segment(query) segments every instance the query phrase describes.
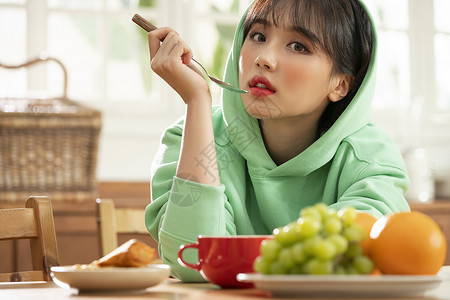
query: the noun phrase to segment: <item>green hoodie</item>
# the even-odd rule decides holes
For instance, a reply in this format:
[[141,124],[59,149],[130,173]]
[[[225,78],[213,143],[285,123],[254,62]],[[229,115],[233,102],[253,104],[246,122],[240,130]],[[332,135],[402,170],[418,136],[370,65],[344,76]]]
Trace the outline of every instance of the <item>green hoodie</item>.
[[[371,62],[364,80],[353,100],[331,128],[308,148],[292,159],[278,166],[272,160],[266,150],[257,120],[247,113],[239,94],[223,90],[221,106],[213,107],[212,113],[217,157],[221,186],[210,186],[175,177],[181,146],[183,127],[182,119],[164,132],[159,150],[153,163],[151,184],[152,202],[147,206],[145,219],[148,230],[159,244],[159,253],[162,261],[172,266],[172,275],[184,281],[203,281],[199,272],[178,265],[177,256],[179,245],[196,242],[198,235],[211,236],[255,234],[271,234],[273,229],[287,224],[297,219],[301,208],[322,202],[336,209],[350,206],[378,217],[391,212],[410,211],[404,196],[409,184],[406,170],[401,154],[392,140],[378,127],[370,123],[372,102],[375,86],[376,41],[375,39]],[[237,27],[233,47],[226,66],[225,81],[238,86],[238,60],[243,38],[243,28],[244,16]],[[197,163],[205,165],[210,164],[207,148]],[[196,253],[184,254],[185,260],[196,262]]]

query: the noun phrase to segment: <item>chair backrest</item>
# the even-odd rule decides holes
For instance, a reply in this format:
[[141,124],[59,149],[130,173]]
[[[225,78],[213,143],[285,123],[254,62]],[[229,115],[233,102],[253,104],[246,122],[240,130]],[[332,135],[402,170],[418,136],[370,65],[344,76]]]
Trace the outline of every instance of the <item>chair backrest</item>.
[[118,234],[144,234],[149,237],[149,233],[146,228],[144,218],[145,209],[127,208],[116,208],[114,202],[109,199],[96,199],[97,207],[97,217],[99,237],[99,243],[100,255],[103,256],[109,253],[119,246],[118,243]]
[[59,266],[59,260],[53,214],[51,203],[48,197],[38,196],[32,196],[27,199],[25,208],[0,209],[0,240],[6,240],[29,239],[30,243],[32,259],[32,266],[33,270],[8,273],[0,273],[0,282],[17,281],[51,281],[50,270],[51,266]]

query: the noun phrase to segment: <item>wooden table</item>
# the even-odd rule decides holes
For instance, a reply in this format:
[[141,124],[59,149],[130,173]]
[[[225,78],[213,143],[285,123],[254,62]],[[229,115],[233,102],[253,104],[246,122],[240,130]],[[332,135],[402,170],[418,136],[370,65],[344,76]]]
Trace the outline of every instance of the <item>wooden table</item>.
[[[170,278],[164,284],[149,288],[145,291],[133,292],[106,292],[84,293],[79,294],[77,290],[73,289],[64,289],[57,286],[52,282],[26,283],[0,283],[0,299],[15,300],[76,300],[77,298],[81,300],[104,300],[108,299],[125,300],[173,299],[188,300],[245,300],[268,299],[308,299],[323,300],[327,298],[309,298],[272,298],[271,294],[265,291],[254,289],[221,289],[215,285],[209,284],[182,283]],[[413,299],[450,299],[450,277],[439,286],[433,290],[427,291],[423,297],[418,297]],[[389,299],[412,299],[411,298],[391,298]],[[347,298],[337,298],[333,297],[332,299],[349,299]],[[375,300],[380,298],[369,298]]]
[[[99,258],[100,252],[98,247],[97,224],[95,209],[95,199],[89,202],[77,203],[68,203],[53,201],[52,205],[54,214],[59,256],[61,265],[68,265],[80,263],[88,263]],[[113,198],[117,208],[144,208],[149,202],[149,183],[124,185],[119,183],[114,183],[100,189],[100,195],[102,199]],[[0,264],[0,272],[11,272],[31,269],[31,263],[28,240],[20,240],[15,243],[8,241],[0,241],[0,256],[3,260]],[[411,204],[411,209],[423,212],[435,220],[443,231],[446,238],[450,243],[450,199],[437,200],[433,203],[421,204]],[[120,244],[132,238],[137,238],[156,248],[158,244],[148,235],[127,235],[119,236]],[[24,207],[25,203],[10,203],[0,202],[0,208],[7,208]],[[446,264],[450,266],[450,244],[447,253]],[[79,245],[89,245],[86,247],[79,247]]]

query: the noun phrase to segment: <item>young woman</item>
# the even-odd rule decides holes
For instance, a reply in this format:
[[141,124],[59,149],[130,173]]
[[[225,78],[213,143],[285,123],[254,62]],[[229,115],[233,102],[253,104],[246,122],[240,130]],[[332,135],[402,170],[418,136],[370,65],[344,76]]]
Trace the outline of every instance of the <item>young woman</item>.
[[197,272],[180,266],[177,262],[177,252],[180,245],[196,241],[198,235],[270,234],[273,229],[297,219],[301,208],[321,202],[337,209],[348,205],[378,217],[387,213],[410,210],[404,196],[409,183],[405,167],[400,153],[391,139],[378,127],[370,123],[371,107],[375,83],[376,43],[375,29],[363,5],[357,0],[255,0],[238,26],[225,73],[225,81],[250,92],[244,95],[223,90],[221,107],[211,107],[212,102],[207,83],[191,63],[192,52],[176,32],[169,28],[161,28],[148,34],[152,69],[175,89],[186,104],[186,113],[183,119],[172,126],[163,134],[161,146],[152,168],[152,201],[146,209],[146,224],[153,237],[159,242],[159,252],[162,260],[172,266],[174,276],[186,281],[203,281]]

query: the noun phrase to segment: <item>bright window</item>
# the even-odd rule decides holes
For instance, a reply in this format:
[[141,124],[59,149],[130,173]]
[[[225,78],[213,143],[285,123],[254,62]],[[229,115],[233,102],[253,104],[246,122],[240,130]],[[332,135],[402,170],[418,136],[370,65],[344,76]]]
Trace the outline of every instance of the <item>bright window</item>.
[[[62,61],[68,69],[69,81],[69,95],[72,99],[89,102],[102,107],[104,102],[157,103],[162,101],[163,96],[171,93],[160,90],[166,88],[150,70],[146,32],[130,21],[132,16],[136,11],[159,26],[170,26],[179,31],[187,42],[192,45],[196,56],[207,67],[211,74],[221,77],[236,24],[250,0],[212,0],[208,1],[162,0],[38,0],[28,1],[0,0],[0,38],[9,46],[0,48],[0,56],[3,63],[15,64],[37,56],[44,51]],[[36,71],[33,76],[27,76],[27,71],[23,70],[11,73],[0,70],[1,82],[0,91],[14,93],[13,86],[22,91],[26,89],[27,79],[29,89],[46,90],[53,95],[61,94],[62,78],[57,64],[48,66],[45,79]],[[17,24],[11,32],[11,24]],[[214,93],[219,93],[212,87]]]
[[398,0],[394,1],[384,0],[365,0],[373,15],[378,27],[380,49],[379,50],[379,69],[377,83],[378,84],[376,98],[374,104],[375,108],[404,107],[415,105],[418,101],[423,107],[425,112],[431,113],[442,112],[450,112],[450,92],[448,88],[448,78],[450,78],[450,60],[448,54],[450,50],[450,20],[447,15],[450,10],[450,0],[436,0],[432,1],[420,0]]
[[450,19],[448,15],[450,11],[450,1],[446,0],[434,0],[435,6],[434,5],[435,23],[435,50],[436,72],[436,79],[437,89],[436,93],[437,97],[437,106],[439,110],[450,111],[450,91],[449,87],[450,71],[450,59],[449,55],[450,51]]
[[374,107],[379,108],[385,108],[399,106],[408,106],[410,97],[409,58],[410,56],[409,46],[410,42],[408,34],[409,21],[408,12],[408,0],[402,0],[391,1],[387,0],[367,0],[366,3],[377,25],[378,40],[379,49],[378,56],[377,89],[374,103]]

